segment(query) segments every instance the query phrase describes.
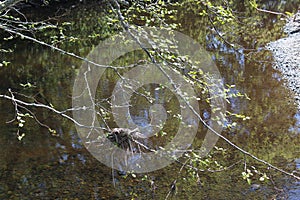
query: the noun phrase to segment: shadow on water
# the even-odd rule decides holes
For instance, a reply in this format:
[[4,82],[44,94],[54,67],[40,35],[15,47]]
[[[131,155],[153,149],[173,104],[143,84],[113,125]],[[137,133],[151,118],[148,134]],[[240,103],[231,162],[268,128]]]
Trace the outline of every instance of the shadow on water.
[[[49,133],[46,128],[39,126],[31,119],[27,119],[19,134],[25,133],[25,137],[20,142],[17,138],[17,123],[5,123],[14,117],[14,108],[8,101],[0,100],[0,143],[1,147],[0,170],[0,199],[30,199],[34,198],[51,199],[128,199],[132,198],[143,199],[163,199],[169,191],[172,180],[178,178],[176,199],[262,199],[281,198],[298,199],[300,192],[300,183],[247,159],[248,168],[254,165],[267,172],[272,180],[264,184],[255,179],[250,186],[242,177],[241,173],[245,166],[242,162],[225,171],[214,173],[207,172],[199,173],[199,182],[193,180],[187,171],[177,175],[181,165],[173,164],[158,171],[145,174],[123,176],[98,162],[83,146],[72,123],[45,110],[35,110],[39,119],[57,132],[54,136]],[[226,83],[236,86],[230,90],[232,94],[245,93],[252,99],[238,98],[231,98],[228,110],[233,113],[241,113],[252,118],[245,121],[231,118],[239,122],[236,127],[223,133],[234,142],[259,157],[287,170],[299,170],[300,162],[299,136],[300,130],[300,114],[293,102],[292,93],[286,88],[279,72],[272,69],[272,55],[263,48],[268,41],[277,39],[284,36],[280,30],[284,22],[279,17],[262,14],[251,19],[261,23],[254,26],[237,26],[232,37],[228,39],[244,46],[235,51],[208,30],[213,28],[207,20],[195,16],[199,8],[192,7],[178,13],[178,21],[182,23],[180,31],[198,40],[210,53],[217,64]],[[50,103],[62,110],[70,107],[73,80],[77,71],[81,64],[80,62],[41,46],[24,41],[19,41],[14,48],[14,53],[3,56],[13,64],[0,71],[1,93],[7,93],[7,89],[11,88],[15,91],[29,95],[34,95],[38,101],[50,105]],[[84,34],[94,28],[104,14],[94,8],[87,10],[78,8],[72,18],[74,22],[70,28],[71,34],[78,34],[78,29]],[[133,106],[130,110],[136,123],[144,125],[149,123],[149,110],[150,104],[137,97],[132,97]],[[149,85],[145,88],[150,91],[156,102],[169,101],[164,105],[173,109],[175,114],[178,113],[178,101],[166,91],[158,94],[157,85]],[[225,156],[215,155],[222,161],[224,166],[228,166],[244,158],[240,153],[234,150],[222,141],[218,141],[217,146],[229,149],[231,153]],[[117,79],[115,74],[107,72],[107,77],[100,85],[99,96],[105,98],[109,95]],[[81,41],[66,45],[65,49],[71,49],[84,56],[90,51],[92,42]],[[288,4],[265,1],[265,9],[277,8],[291,10],[292,2]],[[103,21],[101,28],[102,39],[113,33]],[[201,144],[205,128],[200,128],[195,147]],[[176,131],[177,123],[170,122],[165,131]],[[30,82],[36,86],[32,88],[22,88],[19,83]],[[84,20],[87,14],[96,21]],[[238,12],[246,12],[245,8],[237,7]],[[164,143],[164,140],[152,140],[151,144],[158,142]],[[254,21],[244,19],[248,24]],[[115,126],[112,119],[110,125]]]

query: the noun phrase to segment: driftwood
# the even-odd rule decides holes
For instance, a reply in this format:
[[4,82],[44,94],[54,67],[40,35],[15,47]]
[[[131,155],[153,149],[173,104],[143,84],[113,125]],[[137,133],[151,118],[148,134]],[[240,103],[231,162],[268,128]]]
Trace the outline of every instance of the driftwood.
[[111,130],[112,131],[108,134],[107,138],[113,143],[119,147],[125,150],[135,151],[134,148],[135,140],[140,138],[144,138],[144,137],[139,131],[138,133],[138,129],[130,130],[132,129],[122,128],[115,128]]

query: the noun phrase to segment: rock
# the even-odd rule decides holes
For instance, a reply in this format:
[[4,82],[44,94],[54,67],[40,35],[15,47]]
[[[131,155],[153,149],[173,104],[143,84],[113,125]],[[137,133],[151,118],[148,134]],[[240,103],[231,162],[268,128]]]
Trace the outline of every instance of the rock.
[[284,30],[288,35],[300,32],[300,12],[298,12],[298,13],[291,17],[288,21],[284,28]]
[[250,188],[253,192],[254,191],[259,190],[261,186],[258,184],[252,184]]
[[273,67],[281,72],[283,76],[283,78],[287,80],[287,85],[295,94],[295,101],[298,105],[300,110],[300,13],[297,13],[296,15],[289,19],[289,21],[286,25],[284,29],[289,35],[285,38],[280,39],[274,42],[269,43],[267,46],[268,49],[272,51],[274,58],[275,63],[274,63]]

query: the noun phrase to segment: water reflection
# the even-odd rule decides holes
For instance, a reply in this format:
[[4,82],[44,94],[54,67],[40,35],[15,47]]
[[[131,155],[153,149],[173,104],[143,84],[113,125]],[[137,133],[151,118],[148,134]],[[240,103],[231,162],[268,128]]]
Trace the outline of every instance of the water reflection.
[[294,125],[291,125],[291,128],[290,126],[289,131],[293,133],[298,134],[300,133],[300,112],[297,112],[294,117],[296,120],[296,121]]
[[[295,200],[300,198],[300,182],[298,181],[293,181],[287,184],[287,190],[289,195],[288,198],[290,200]],[[297,157],[294,161],[296,166],[296,170],[299,171],[300,169],[300,159],[298,158]]]
[[[51,136],[47,130],[36,125],[33,120],[28,120],[25,131],[26,135],[22,141],[18,141],[16,136],[17,130],[15,124],[6,124],[13,116],[13,107],[8,101],[0,100],[0,144],[2,148],[0,162],[0,199],[61,198],[96,199],[119,199],[130,198],[134,192],[142,199],[163,199],[169,190],[170,179],[178,176],[178,165],[174,164],[162,170],[148,174],[149,179],[142,180],[142,175],[136,179],[130,176],[126,179],[101,164],[86,151],[74,129],[73,124],[46,111],[38,110],[38,115],[41,120],[51,125],[57,132],[59,136]],[[263,26],[266,32],[277,33],[264,39],[259,38],[264,32],[253,35],[249,29],[241,30],[239,41],[245,46],[234,50],[219,39],[216,35],[208,34],[207,30],[198,27],[210,27],[209,23],[204,19],[188,14],[179,17],[183,24],[181,31],[202,41],[211,52],[227,84],[237,85],[230,90],[230,94],[247,93],[251,100],[240,98],[231,98],[229,108],[231,113],[242,113],[251,117],[251,120],[240,121],[237,127],[224,134],[236,143],[258,156],[284,168],[293,169],[294,165],[299,170],[300,151],[299,147],[300,115],[292,101],[292,95],[285,86],[280,73],[272,69],[271,55],[262,48],[257,51],[250,51],[268,40],[274,40],[282,35],[277,29],[278,17],[263,20]],[[12,63],[9,67],[0,70],[1,93],[7,93],[7,87],[29,95],[38,94],[37,99],[46,104],[45,99],[58,108],[63,110],[70,107],[72,82],[76,69],[80,66],[80,62],[47,49],[21,40],[16,46],[14,52],[7,57]],[[272,183],[262,184],[260,188],[254,189],[241,178],[242,164],[237,167],[217,174],[205,173],[200,174],[202,185],[197,185],[194,180],[189,179],[189,173],[183,172],[179,183],[177,198],[218,199],[264,199],[276,197],[277,192]],[[133,106],[130,111],[134,122],[141,126],[147,126],[150,122],[149,110],[151,105],[143,100],[134,97],[131,99]],[[157,86],[147,86],[153,95],[155,103],[169,102],[165,107],[174,108],[172,115],[178,114],[178,102],[174,96],[155,90]],[[291,199],[299,199],[299,183],[276,174],[274,179],[278,187],[293,182],[287,190]],[[108,97],[114,87],[115,82],[113,76],[108,74],[108,78],[99,84],[100,96],[104,99]],[[71,49],[76,49],[84,54],[90,50],[89,44],[80,44],[66,45]],[[234,152],[226,157],[224,164],[228,166],[242,157],[239,153]],[[178,124],[167,120],[166,124],[172,132],[176,132]],[[277,8],[280,1],[266,1],[266,8]],[[19,84],[20,80],[24,83],[28,82],[32,83],[37,87],[24,89]],[[210,119],[210,110],[203,105],[202,113],[205,119]],[[165,141],[154,139],[147,145],[163,145]],[[281,2],[286,9],[294,3],[287,5]],[[117,187],[113,186],[112,174],[114,174],[114,181]],[[218,145],[227,147],[221,140]],[[202,138],[201,129],[197,138]],[[113,119],[109,125],[115,126]],[[195,141],[195,146],[203,140]],[[71,29],[76,33],[77,28]],[[262,43],[256,44],[257,39]],[[90,12],[96,16],[97,12]],[[85,25],[91,22],[85,21]]]

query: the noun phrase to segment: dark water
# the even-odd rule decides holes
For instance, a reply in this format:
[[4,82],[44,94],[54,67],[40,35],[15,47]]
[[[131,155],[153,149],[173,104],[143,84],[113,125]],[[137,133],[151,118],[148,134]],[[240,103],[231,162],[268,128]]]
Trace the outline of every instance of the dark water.
[[[16,122],[5,123],[14,118],[14,108],[10,101],[0,99],[0,122],[1,129],[0,139],[1,149],[0,170],[0,199],[164,199],[170,190],[172,182],[177,178],[177,192],[170,197],[174,199],[296,199],[300,196],[299,182],[274,171],[244,156],[221,140],[216,145],[228,149],[229,153],[224,155],[216,150],[212,162],[216,160],[225,166],[235,165],[221,172],[200,172],[196,181],[187,170],[180,171],[181,165],[175,163],[161,170],[145,174],[122,176],[99,162],[86,150],[77,134],[73,123],[46,110],[31,108],[41,123],[46,124],[56,131],[56,135],[49,133],[47,128],[39,126],[33,119],[25,118],[25,126],[19,129],[19,134],[26,133],[21,142],[17,138],[18,126]],[[300,114],[293,102],[293,94],[286,88],[279,72],[272,69],[272,55],[263,48],[268,42],[284,36],[280,29],[284,23],[279,16],[264,14],[253,14],[241,5],[237,5],[236,10],[252,17],[241,19],[241,24],[233,24],[230,28],[222,27],[224,31],[232,31],[226,39],[231,42],[243,45],[235,50],[210,31],[213,27],[207,19],[197,16],[199,8],[187,5],[185,9],[178,12],[178,20],[182,25],[178,30],[200,42],[211,54],[227,84],[235,85],[230,94],[245,93],[251,98],[230,98],[229,111],[233,113],[241,113],[251,118],[244,121],[233,117],[229,120],[238,122],[237,126],[222,133],[244,149],[281,168],[290,171],[299,170],[300,147],[299,149]],[[15,49],[13,53],[3,55],[4,59],[13,63],[0,70],[1,94],[8,94],[8,88],[20,93],[33,96],[40,102],[53,106],[59,110],[64,110],[71,107],[73,82],[81,62],[42,46],[28,41],[18,40],[15,44],[3,42],[3,46]],[[91,5],[74,9],[70,15],[65,17],[73,22],[67,29],[71,36],[78,34],[83,37],[94,32],[101,35],[91,39],[66,42],[58,46],[85,57],[99,39],[104,39],[114,32],[114,28],[109,26],[103,12]],[[136,106],[131,109],[137,123],[147,124],[149,103],[137,98],[132,98]],[[248,169],[254,166],[260,171],[266,173],[271,179],[266,182],[261,182],[258,175],[254,175],[251,186],[241,176],[246,164]],[[265,9],[294,11],[296,2],[291,1],[287,3],[281,2],[267,1],[263,4]],[[116,74],[106,72],[108,79],[103,81],[99,95],[103,98],[109,95],[116,81]],[[156,85],[146,87],[158,101],[168,97],[167,92],[163,95],[155,93]],[[170,106],[177,112],[178,102],[171,96]],[[194,146],[198,147],[202,137],[201,127]],[[170,123],[166,130],[176,130],[176,124]],[[35,85],[31,89],[19,85],[29,83]],[[114,122],[108,120],[110,126],[115,127]],[[128,55],[128,60],[132,61],[132,56]],[[253,25],[242,25],[248,23]]]

